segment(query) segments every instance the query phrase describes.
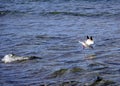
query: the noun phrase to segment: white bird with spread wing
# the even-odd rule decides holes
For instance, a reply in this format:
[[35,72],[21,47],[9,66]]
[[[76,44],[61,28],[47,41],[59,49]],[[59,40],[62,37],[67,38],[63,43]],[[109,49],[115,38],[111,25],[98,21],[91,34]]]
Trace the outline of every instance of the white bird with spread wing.
[[87,35],[87,40],[83,41],[79,41],[79,44],[80,42],[83,46],[83,48],[94,48],[90,45],[94,44],[94,41],[91,35],[90,37],[88,36]]

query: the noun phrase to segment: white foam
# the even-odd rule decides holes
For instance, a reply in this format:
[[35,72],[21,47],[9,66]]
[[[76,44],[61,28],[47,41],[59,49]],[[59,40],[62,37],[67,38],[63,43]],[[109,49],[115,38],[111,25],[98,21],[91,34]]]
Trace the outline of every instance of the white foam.
[[4,56],[1,60],[2,61],[5,63],[8,63],[16,61],[20,61],[29,59],[29,57],[27,57],[17,56],[12,54],[8,54]]

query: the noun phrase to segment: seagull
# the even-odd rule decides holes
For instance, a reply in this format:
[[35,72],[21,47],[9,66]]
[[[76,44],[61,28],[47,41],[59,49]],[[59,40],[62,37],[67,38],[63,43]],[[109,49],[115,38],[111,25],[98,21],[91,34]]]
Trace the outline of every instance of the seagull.
[[20,61],[30,59],[27,57],[17,56],[13,54],[8,54],[4,56],[1,61],[5,62],[3,63],[8,63],[16,61]]
[[13,62],[18,61],[30,60],[39,58],[40,57],[32,56],[27,57],[19,56],[18,56],[14,54],[8,54],[4,56],[1,60],[1,61],[5,63],[9,63]]
[[94,48],[90,45],[94,44],[94,41],[92,36],[88,37],[90,36],[87,36],[87,40],[83,41],[79,41],[79,44],[80,42],[83,46],[83,48]]

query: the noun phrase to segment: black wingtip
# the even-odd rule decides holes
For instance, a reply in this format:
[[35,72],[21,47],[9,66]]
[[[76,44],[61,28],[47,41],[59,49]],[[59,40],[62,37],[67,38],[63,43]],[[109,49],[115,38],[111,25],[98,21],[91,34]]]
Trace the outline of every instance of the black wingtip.
[[89,39],[89,36],[87,36],[87,39]]
[[90,39],[93,40],[93,37],[91,35]]
[[15,56],[15,54],[13,53],[10,54],[13,56]]

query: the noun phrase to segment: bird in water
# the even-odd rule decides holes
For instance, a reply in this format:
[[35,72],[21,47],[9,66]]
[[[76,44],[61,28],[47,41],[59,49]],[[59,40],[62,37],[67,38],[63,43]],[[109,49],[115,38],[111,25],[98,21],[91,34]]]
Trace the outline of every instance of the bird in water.
[[79,41],[79,44],[80,42],[83,46],[83,48],[92,48],[92,49],[94,48],[90,45],[94,44],[94,41],[92,36],[88,37],[90,36],[87,36],[87,40],[83,41]]
[[35,59],[39,58],[35,56],[24,57],[22,56],[18,56],[14,54],[8,54],[4,56],[1,60],[1,61],[5,63],[9,63],[13,62],[18,61],[31,60],[37,58]]

